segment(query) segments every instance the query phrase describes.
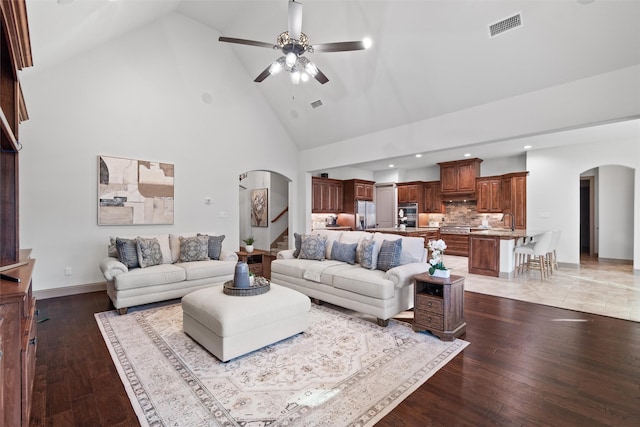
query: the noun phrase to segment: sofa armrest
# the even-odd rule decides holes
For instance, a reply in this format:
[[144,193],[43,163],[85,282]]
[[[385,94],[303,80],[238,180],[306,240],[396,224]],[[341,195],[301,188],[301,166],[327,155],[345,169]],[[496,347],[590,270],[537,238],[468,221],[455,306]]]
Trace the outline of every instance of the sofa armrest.
[[220,258],[218,259],[225,261],[233,261],[237,262],[238,261],[238,257],[236,253],[231,251],[228,251],[224,249],[222,249],[220,254]]
[[277,255],[277,259],[294,259],[293,252],[294,254],[295,249],[286,249],[288,250],[283,250],[278,252]]
[[425,263],[409,263],[392,268],[385,273],[385,278],[393,281],[396,288],[407,286],[411,284],[414,275],[425,273],[429,268],[429,264]]
[[106,280],[111,281],[117,276],[124,273],[128,272],[128,269],[126,265],[122,263],[117,259],[112,257],[108,257],[103,259],[100,263],[100,268]]

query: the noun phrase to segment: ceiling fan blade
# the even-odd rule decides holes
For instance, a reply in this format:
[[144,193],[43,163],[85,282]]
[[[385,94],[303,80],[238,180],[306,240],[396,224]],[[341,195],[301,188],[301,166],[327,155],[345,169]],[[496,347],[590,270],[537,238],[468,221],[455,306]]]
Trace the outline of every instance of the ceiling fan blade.
[[319,83],[324,84],[328,82],[329,80],[323,72],[318,69],[316,74],[314,77]]
[[270,48],[272,49],[278,47],[271,43],[262,42],[258,41],[235,38],[233,38],[220,36],[219,39],[220,42],[225,42],[239,44],[254,46],[261,47]]
[[261,82],[271,75],[270,71],[271,65],[270,65],[259,75],[254,79],[254,82]]
[[291,0],[288,4],[288,27],[289,37],[295,40],[299,40],[300,38],[302,27],[302,4]]
[[345,51],[362,50],[366,49],[366,44],[362,41],[353,41],[349,42],[341,42],[318,44],[313,44],[312,48],[314,52],[334,52]]

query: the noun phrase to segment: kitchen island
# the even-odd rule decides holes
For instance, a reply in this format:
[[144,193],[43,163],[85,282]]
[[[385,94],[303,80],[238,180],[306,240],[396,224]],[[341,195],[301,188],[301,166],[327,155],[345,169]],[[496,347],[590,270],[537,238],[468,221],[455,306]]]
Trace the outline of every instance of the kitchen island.
[[542,233],[539,231],[500,229],[473,230],[469,234],[469,254],[468,263],[469,273],[491,276],[510,279],[514,277],[515,266],[514,259],[514,250],[517,240],[521,238],[529,238]]

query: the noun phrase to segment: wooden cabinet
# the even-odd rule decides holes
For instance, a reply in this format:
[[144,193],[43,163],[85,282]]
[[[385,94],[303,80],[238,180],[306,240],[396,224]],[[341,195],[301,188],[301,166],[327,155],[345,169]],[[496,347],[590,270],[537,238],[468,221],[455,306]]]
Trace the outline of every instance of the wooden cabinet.
[[441,197],[440,192],[440,181],[433,181],[424,183],[424,208],[423,212],[428,213],[444,213],[445,211],[444,204]]
[[341,180],[326,178],[312,177],[312,213],[338,213],[343,211],[343,184]]
[[397,183],[398,201],[399,204],[404,203],[418,203],[418,213],[423,212],[424,210],[424,182],[420,181],[412,181],[414,182]]
[[452,276],[446,279],[433,277],[426,273],[414,276],[414,318],[413,327],[414,331],[428,331],[445,341],[452,341],[466,332],[466,323],[464,319],[464,276]]
[[270,280],[270,263],[273,258],[270,256],[269,252],[261,250],[255,249],[250,254],[244,250],[236,252],[239,262],[243,262],[247,263],[250,272],[257,276],[262,276]]
[[373,201],[374,187],[375,182],[371,181],[356,179],[351,179],[342,181],[343,191],[343,208],[342,212],[347,213],[355,213],[356,205],[356,201]]
[[18,131],[19,123],[28,119],[27,113],[20,84],[18,71],[32,65],[31,51],[25,1],[21,0],[0,1],[0,20],[2,24],[0,28],[0,198],[1,202],[0,217],[0,267],[16,263],[19,259],[19,174],[19,156]]
[[480,176],[480,167],[481,159],[475,158],[466,160],[438,163],[440,166],[440,177],[441,193],[443,196],[447,195],[451,196],[475,193],[476,189],[476,178]]
[[469,238],[470,243],[468,265],[469,273],[498,277],[500,270],[500,238],[497,236],[472,235]]
[[516,229],[526,229],[526,178],[529,172],[520,172],[502,175],[502,184],[501,188],[502,194],[502,211],[506,214],[511,214],[513,217],[506,215],[504,219],[504,223],[505,227],[511,227],[511,221],[514,221]]
[[502,184],[502,177],[498,176],[492,177],[484,177],[476,179],[477,212],[482,213],[498,213],[502,212],[502,194],[501,190]]
[[461,256],[469,256],[469,234],[452,234],[440,233],[440,238],[444,240],[447,246],[446,254]]
[[23,266],[4,272],[20,279],[20,283],[0,279],[0,341],[2,373],[2,381],[0,385],[2,425],[28,427],[35,370],[35,360],[37,344],[35,314],[35,300],[32,296],[31,279],[35,260],[31,259]]

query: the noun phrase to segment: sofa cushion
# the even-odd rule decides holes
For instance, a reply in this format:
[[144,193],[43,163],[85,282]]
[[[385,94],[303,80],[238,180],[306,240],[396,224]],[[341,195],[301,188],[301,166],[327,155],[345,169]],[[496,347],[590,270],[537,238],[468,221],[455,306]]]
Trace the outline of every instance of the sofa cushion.
[[179,262],[203,261],[208,259],[208,245],[209,239],[208,235],[199,235],[192,237],[179,237],[180,247],[180,251]]
[[399,265],[400,265],[400,258],[402,250],[402,239],[395,240],[384,240],[381,245],[377,261],[377,269],[384,271],[386,271]]
[[279,259],[272,262],[271,266],[271,270],[272,274],[277,273],[291,277],[302,279],[307,267],[318,262],[314,260],[298,259]]
[[296,258],[299,256],[301,245],[301,241],[302,235],[297,233],[294,233],[294,241],[295,249],[293,253],[293,257]]
[[302,259],[321,260],[325,259],[327,238],[325,236],[315,235],[305,235],[301,238],[302,240],[300,252],[298,258]]
[[341,236],[343,233],[342,231],[338,230],[320,229],[322,230],[317,230],[312,233],[325,237],[326,237],[325,254],[325,258],[330,258],[332,246],[334,241],[339,241]]
[[116,245],[118,253],[118,258],[123,264],[129,268],[136,268],[140,266],[139,264],[137,252],[137,244],[135,239],[116,238]]
[[355,264],[356,256],[357,243],[350,243],[350,244],[338,242],[337,241],[333,243],[331,254],[331,259],[333,260],[345,262],[352,265]]
[[364,268],[371,270],[375,270],[377,267],[378,250],[377,246],[378,244],[375,240],[371,239],[372,240],[363,240],[358,247],[357,253],[358,255],[360,265]]
[[145,268],[163,263],[163,257],[160,245],[156,238],[147,238],[137,237],[136,242],[138,261],[141,268]]
[[420,237],[413,237],[382,233],[375,233],[374,238],[378,243],[378,252],[380,249],[383,241],[386,240],[391,241],[401,239],[402,241],[402,249],[400,261],[400,265],[402,265],[414,262],[422,262],[424,255],[424,238]]
[[[146,235],[132,236],[117,236],[124,239],[134,239],[138,237],[147,238],[156,238],[159,242],[162,254],[163,263],[169,264],[173,263],[169,238],[169,234],[161,234]],[[110,243],[108,249],[108,253],[110,257],[118,258],[118,255],[116,245],[116,236],[110,236]]]
[[[209,235],[208,238],[208,255],[209,259],[214,260],[219,260],[221,255],[222,247],[222,243],[226,236],[224,235],[217,236],[213,236]],[[199,237],[202,234],[198,234]]]
[[385,273],[379,270],[371,270],[365,269],[359,266],[356,266],[349,269],[344,269],[333,275],[333,286],[336,288],[379,299],[389,299],[394,297],[395,289],[392,281],[384,277]]
[[130,270],[126,273],[119,275],[114,279],[114,284],[117,291],[138,288],[149,286],[154,286],[184,281],[187,277],[184,269],[178,266],[170,264],[162,264],[142,269],[136,269]]
[[[368,240],[373,238],[373,234],[367,232],[361,231],[353,231],[351,232],[343,232],[340,237],[340,242],[349,244],[356,243],[359,247],[363,241]],[[355,262],[358,263],[360,262],[358,251],[356,251]]]
[[224,276],[233,276],[235,271],[236,261],[228,261],[210,260],[208,261],[199,261],[179,263],[177,265],[185,270],[186,276],[186,280],[194,280],[206,278],[223,278],[219,280],[213,280],[213,282],[225,282]]

